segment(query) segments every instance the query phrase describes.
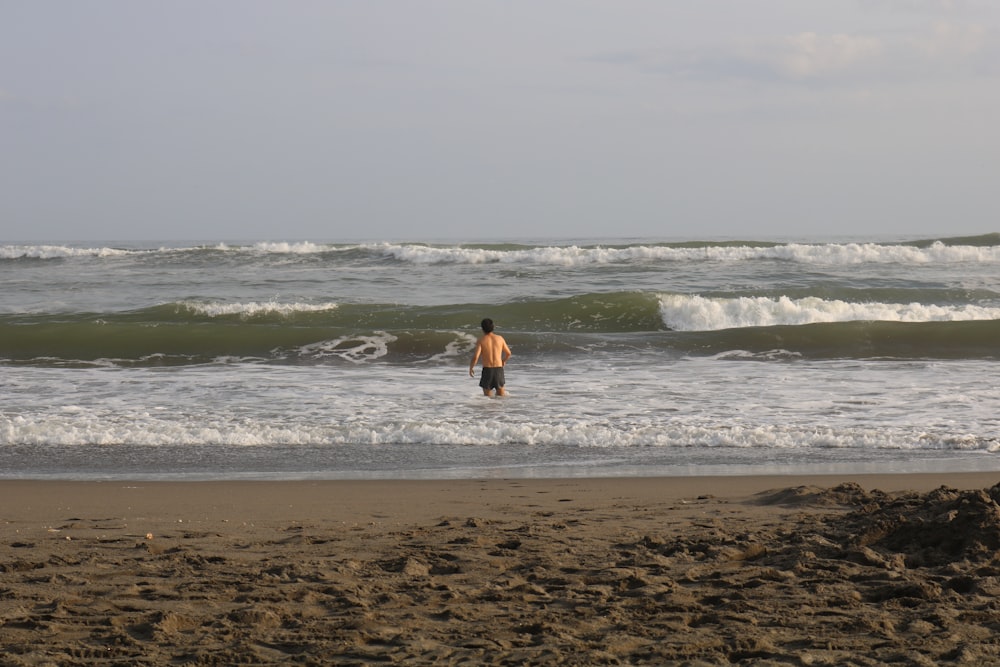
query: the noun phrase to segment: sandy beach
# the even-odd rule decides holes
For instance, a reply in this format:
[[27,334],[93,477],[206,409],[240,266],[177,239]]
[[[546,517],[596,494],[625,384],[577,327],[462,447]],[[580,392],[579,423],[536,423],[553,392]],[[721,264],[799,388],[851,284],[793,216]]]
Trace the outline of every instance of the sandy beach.
[[0,481],[0,662],[6,665],[398,664],[955,665],[1000,664],[1000,488],[1000,473],[957,474],[410,481],[195,482],[190,483]]

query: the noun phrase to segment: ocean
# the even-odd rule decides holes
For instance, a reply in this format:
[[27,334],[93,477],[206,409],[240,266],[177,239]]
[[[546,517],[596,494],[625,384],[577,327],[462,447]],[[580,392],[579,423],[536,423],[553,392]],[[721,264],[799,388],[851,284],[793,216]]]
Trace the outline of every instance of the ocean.
[[[110,480],[458,478],[1000,470],[1000,233],[958,238],[659,240],[650,239],[376,243],[300,241],[0,244],[0,478]],[[514,354],[506,369],[508,397],[487,399],[467,371],[483,317],[492,317]]]

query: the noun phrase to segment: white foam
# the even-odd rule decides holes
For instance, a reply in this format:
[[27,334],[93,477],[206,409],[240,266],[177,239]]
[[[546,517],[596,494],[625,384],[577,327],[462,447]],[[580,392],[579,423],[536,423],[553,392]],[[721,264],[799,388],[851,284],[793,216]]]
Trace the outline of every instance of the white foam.
[[287,254],[315,254],[329,251],[331,247],[324,244],[317,244],[306,241],[304,242],[259,242],[254,244],[253,250],[264,253]]
[[285,316],[293,315],[299,313],[308,313],[323,312],[338,309],[338,304],[331,302],[317,304],[265,302],[228,303],[185,301],[180,302],[180,306],[194,313],[210,317],[231,316],[235,315],[245,317],[275,314]]
[[477,340],[475,336],[467,332],[457,331],[452,332],[458,339],[447,343],[443,352],[434,355],[422,362],[423,363],[434,364],[448,361],[452,359],[467,356],[475,346]]
[[370,335],[366,335],[338,338],[300,347],[299,352],[302,356],[313,358],[320,358],[335,357],[358,364],[374,360],[386,356],[388,352],[388,345],[398,338],[381,330]]
[[[649,246],[633,246],[625,248],[584,248],[576,246],[552,246],[511,250],[500,250],[454,246],[446,247],[383,244],[368,246],[369,250],[380,252],[397,260],[420,264],[526,264],[560,266],[581,266],[623,263],[637,261],[682,261],[688,259],[705,259],[704,250],[693,251],[689,250]],[[746,254],[740,252],[741,259]]]
[[169,418],[163,409],[154,406],[128,416],[70,411],[62,415],[0,417],[0,444],[58,446],[127,444],[153,446],[217,446],[376,445],[415,444],[490,447],[504,445],[548,446],[590,449],[659,447],[681,450],[691,449],[730,448],[753,450],[803,450],[842,449],[869,452],[877,450],[926,451],[999,451],[1000,443],[994,438],[944,432],[916,434],[912,429],[875,427],[836,428],[757,424],[703,424],[678,421],[639,423],[597,423],[587,420],[547,423],[453,420],[416,421],[408,420],[384,420],[374,424],[361,419],[339,422],[304,420],[300,423],[218,417],[214,420]]
[[641,262],[667,262],[706,261],[729,262],[772,260],[825,265],[885,264],[984,263],[1000,263],[1000,246],[953,246],[937,242],[927,247],[870,243],[820,244],[793,243],[773,246],[711,246],[675,247],[652,245],[613,247],[550,246],[503,249],[387,243],[352,245],[334,245],[304,241],[294,242],[266,241],[243,247],[220,243],[213,246],[181,247],[162,247],[155,249],[88,248],[63,245],[0,245],[0,259],[34,258],[43,259],[79,257],[113,257],[133,254],[195,252],[207,249],[237,253],[302,255],[360,249],[416,264],[526,264],[560,266],[581,266]]
[[639,262],[662,262],[707,261],[730,262],[761,260],[777,260],[808,264],[847,265],[874,263],[930,264],[935,263],[1000,263],[1000,247],[947,246],[939,242],[924,249],[912,246],[869,243],[829,244],[790,244],[767,247],[747,246],[705,246],[699,247],[631,246],[620,248],[557,246],[504,250],[449,246],[443,247],[419,245],[381,244],[363,246],[369,250],[382,253],[398,260],[420,264],[479,264],[496,263],[577,266]]
[[911,322],[987,320],[1000,319],[1000,308],[990,308],[972,305],[944,306],[915,303],[906,304],[884,303],[857,303],[808,297],[800,299],[759,297],[709,298],[696,295],[665,294],[660,296],[660,313],[665,325],[674,331],[702,331],[749,327],[857,321],[878,321]]
[[0,247],[0,259],[18,259],[22,258],[37,259],[52,259],[78,257],[113,257],[127,255],[135,251],[107,247],[89,248],[81,248],[59,245],[5,245]]

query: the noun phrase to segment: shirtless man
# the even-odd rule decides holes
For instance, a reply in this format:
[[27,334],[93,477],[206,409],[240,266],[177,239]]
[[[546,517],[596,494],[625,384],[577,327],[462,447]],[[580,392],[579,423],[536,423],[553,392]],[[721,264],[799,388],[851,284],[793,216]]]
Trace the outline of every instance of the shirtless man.
[[474,368],[478,360],[482,357],[483,368],[480,383],[485,396],[490,396],[491,390],[495,390],[497,396],[505,396],[505,390],[504,365],[512,355],[511,351],[503,337],[493,332],[494,324],[491,319],[487,318],[482,320],[481,326],[484,334],[477,342],[469,367],[469,376],[474,378]]

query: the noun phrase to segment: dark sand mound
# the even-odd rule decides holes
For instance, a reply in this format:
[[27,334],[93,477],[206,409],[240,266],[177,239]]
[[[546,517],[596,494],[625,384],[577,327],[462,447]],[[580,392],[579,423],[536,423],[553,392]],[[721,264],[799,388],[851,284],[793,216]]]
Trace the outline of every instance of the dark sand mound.
[[830,507],[834,506],[853,507],[863,506],[873,502],[884,502],[890,497],[879,490],[867,491],[855,483],[844,483],[831,488],[823,488],[815,486],[800,486],[765,492],[758,496],[758,503],[766,505],[779,505],[793,507]]
[[1000,545],[1000,484],[987,490],[961,491],[944,487],[925,494],[907,494],[899,498],[878,500],[864,505],[838,522],[854,546],[875,548],[882,551],[903,554],[909,567],[943,565],[959,561],[981,562],[995,560]]

